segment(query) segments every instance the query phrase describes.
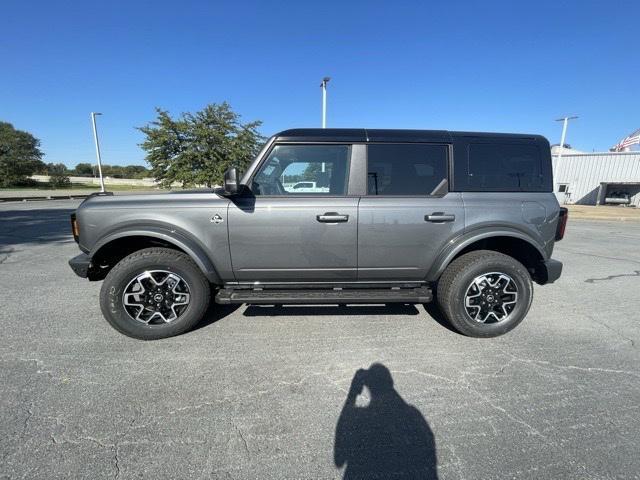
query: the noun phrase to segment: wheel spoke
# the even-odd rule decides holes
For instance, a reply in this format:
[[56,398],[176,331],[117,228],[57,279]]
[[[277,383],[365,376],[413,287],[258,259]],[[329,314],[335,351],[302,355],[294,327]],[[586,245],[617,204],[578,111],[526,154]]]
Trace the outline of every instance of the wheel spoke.
[[518,299],[518,291],[515,282],[509,275],[499,272],[493,272],[481,275],[473,279],[467,289],[465,294],[464,305],[467,315],[473,320],[479,323],[494,323],[503,321],[508,318],[515,307]]
[[126,312],[134,320],[146,324],[160,324],[172,322],[182,315],[187,309],[191,299],[189,287],[185,280],[176,273],[162,270],[149,270],[141,273],[131,280],[125,289],[122,296],[122,302]]

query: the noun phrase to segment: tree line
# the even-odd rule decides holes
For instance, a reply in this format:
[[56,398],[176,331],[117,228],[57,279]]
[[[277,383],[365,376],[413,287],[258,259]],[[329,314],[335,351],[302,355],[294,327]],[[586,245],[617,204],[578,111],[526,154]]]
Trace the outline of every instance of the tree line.
[[[150,168],[138,165],[102,165],[103,175],[118,178],[154,178],[161,188],[169,188],[176,182],[184,187],[199,186],[209,187],[221,183],[226,169],[233,165],[240,170],[246,169],[265,141],[258,131],[261,121],[242,122],[240,115],[233,111],[227,102],[221,104],[210,104],[200,111],[193,113],[184,113],[174,118],[168,111],[156,108],[156,119],[137,129],[146,136],[140,146],[146,153],[145,160]],[[40,148],[40,140],[28,132],[15,129],[10,123],[0,121],[0,188],[14,186],[33,186],[34,182],[30,177],[36,174],[49,175],[51,186],[62,187],[70,185],[69,176],[97,177],[97,165],[89,163],[79,163],[72,169],[61,163],[46,163],[42,160],[44,155]]]

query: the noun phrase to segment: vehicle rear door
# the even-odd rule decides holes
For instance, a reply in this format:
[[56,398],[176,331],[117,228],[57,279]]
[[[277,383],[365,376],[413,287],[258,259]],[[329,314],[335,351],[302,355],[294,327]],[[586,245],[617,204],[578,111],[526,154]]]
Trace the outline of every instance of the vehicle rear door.
[[[357,196],[351,197],[347,195],[351,149],[350,144],[275,144],[250,180],[251,193],[233,198],[229,206],[228,221],[229,241],[234,274],[237,281],[256,282],[354,281],[357,274]],[[314,187],[301,192],[293,187],[301,182],[313,182]]]
[[401,281],[424,280],[437,255],[450,239],[464,232],[464,210],[461,194],[448,191],[449,161],[451,148],[448,144],[432,143],[372,143],[367,146],[367,194],[361,198],[358,210],[358,281]]

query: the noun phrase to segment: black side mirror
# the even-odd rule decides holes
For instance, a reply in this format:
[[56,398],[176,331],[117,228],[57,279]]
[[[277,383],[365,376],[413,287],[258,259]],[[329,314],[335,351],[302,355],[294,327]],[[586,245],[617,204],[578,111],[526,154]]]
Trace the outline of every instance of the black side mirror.
[[239,189],[239,185],[237,175],[237,170],[235,167],[231,167],[227,169],[224,175],[224,189],[225,193],[232,195],[238,193]]

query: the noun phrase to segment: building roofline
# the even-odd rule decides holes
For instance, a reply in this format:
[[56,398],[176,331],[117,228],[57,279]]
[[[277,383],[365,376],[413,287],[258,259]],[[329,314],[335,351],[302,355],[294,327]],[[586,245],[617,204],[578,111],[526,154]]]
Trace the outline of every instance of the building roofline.
[[[574,156],[578,157],[585,156],[591,156],[614,155],[636,155],[640,156],[640,151],[620,152],[616,152],[604,151],[602,152],[594,152],[572,153],[563,153],[561,157],[563,158],[565,157]],[[555,158],[559,156],[557,153],[553,153],[551,158]]]

